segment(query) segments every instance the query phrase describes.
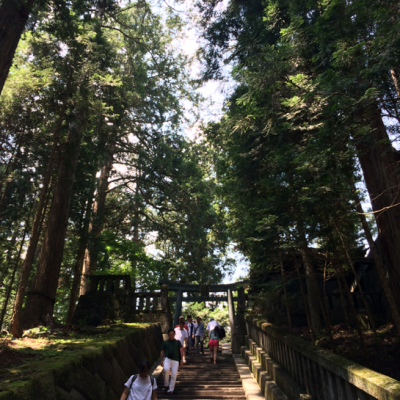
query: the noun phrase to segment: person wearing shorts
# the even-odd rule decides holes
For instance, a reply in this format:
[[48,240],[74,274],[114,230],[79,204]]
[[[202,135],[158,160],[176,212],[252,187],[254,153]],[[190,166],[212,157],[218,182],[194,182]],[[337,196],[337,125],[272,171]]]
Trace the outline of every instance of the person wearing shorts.
[[219,345],[219,341],[220,339],[218,335],[215,331],[215,329],[213,329],[209,331],[209,346],[211,358],[211,361],[215,364],[216,364],[217,358],[217,354]]

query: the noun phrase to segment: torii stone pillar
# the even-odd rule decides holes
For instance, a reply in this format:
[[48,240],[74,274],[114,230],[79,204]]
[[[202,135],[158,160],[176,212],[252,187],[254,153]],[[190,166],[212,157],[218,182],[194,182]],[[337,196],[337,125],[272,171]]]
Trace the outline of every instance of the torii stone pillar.
[[179,316],[181,315],[182,309],[183,291],[182,289],[179,289],[177,293],[177,297],[175,309],[174,320],[174,324],[173,329],[179,322]]
[[235,323],[234,319],[235,313],[233,297],[231,288],[230,290],[229,288],[227,292],[228,294],[228,310],[230,325],[231,333],[232,337],[235,332]]

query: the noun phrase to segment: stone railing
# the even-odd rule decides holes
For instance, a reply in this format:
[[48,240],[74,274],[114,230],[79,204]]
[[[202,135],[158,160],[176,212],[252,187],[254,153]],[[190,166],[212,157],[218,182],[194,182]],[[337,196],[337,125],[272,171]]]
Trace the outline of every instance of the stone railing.
[[132,293],[132,309],[138,312],[145,311],[159,311],[164,309],[167,307],[163,303],[163,297],[161,292],[147,292],[139,293],[141,292]]
[[124,292],[131,293],[131,280],[129,275],[85,275],[90,280],[89,293],[118,292]]
[[289,400],[305,399],[332,400],[346,399],[351,400],[369,400],[373,399],[386,400],[400,400],[400,382],[389,377],[373,371],[369,369],[287,333],[261,320],[246,317],[249,350],[243,348],[242,354],[246,357],[245,353],[250,351],[262,371],[253,372],[261,387],[269,382],[274,381]]
[[132,292],[131,287],[131,280],[129,275],[86,275],[90,280],[89,294],[96,294],[123,293],[127,295],[130,300],[128,300],[128,306],[132,312],[151,311],[156,311],[165,310],[167,307],[167,299],[168,293],[165,289],[160,292]]

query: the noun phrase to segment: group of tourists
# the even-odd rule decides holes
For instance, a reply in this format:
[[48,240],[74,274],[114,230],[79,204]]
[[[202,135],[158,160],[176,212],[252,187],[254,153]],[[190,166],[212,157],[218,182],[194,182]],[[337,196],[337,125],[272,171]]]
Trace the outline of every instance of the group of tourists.
[[[201,316],[196,317],[196,323],[189,314],[186,322],[183,316],[179,317],[179,322],[174,329],[169,329],[168,334],[168,339],[163,342],[160,355],[161,365],[164,369],[164,389],[169,394],[173,394],[175,387],[177,377],[178,369],[186,363],[186,354],[190,352],[197,355],[204,354],[204,346],[205,332],[206,330],[209,338],[208,347],[210,351],[210,359],[213,364],[217,364],[217,354],[220,340],[224,337],[224,331],[220,324],[211,317],[205,329]],[[139,367],[139,374],[131,376],[125,384],[125,389],[120,400],[157,400],[157,385],[154,378],[149,375],[150,365],[148,361],[144,359]]]

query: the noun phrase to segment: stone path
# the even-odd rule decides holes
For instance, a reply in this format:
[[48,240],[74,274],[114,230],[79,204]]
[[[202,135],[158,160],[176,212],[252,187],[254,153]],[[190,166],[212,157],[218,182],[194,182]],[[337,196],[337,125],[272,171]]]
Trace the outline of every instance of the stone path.
[[205,354],[197,356],[190,354],[187,358],[187,363],[179,370],[175,389],[173,395],[168,394],[162,390],[164,379],[164,372],[159,375],[157,382],[159,388],[157,393],[158,399],[183,399],[188,400],[192,399],[201,400],[224,399],[241,400],[245,400],[246,398],[242,383],[233,358],[230,352],[225,350],[218,354],[217,365],[211,364],[209,351],[205,348]]

